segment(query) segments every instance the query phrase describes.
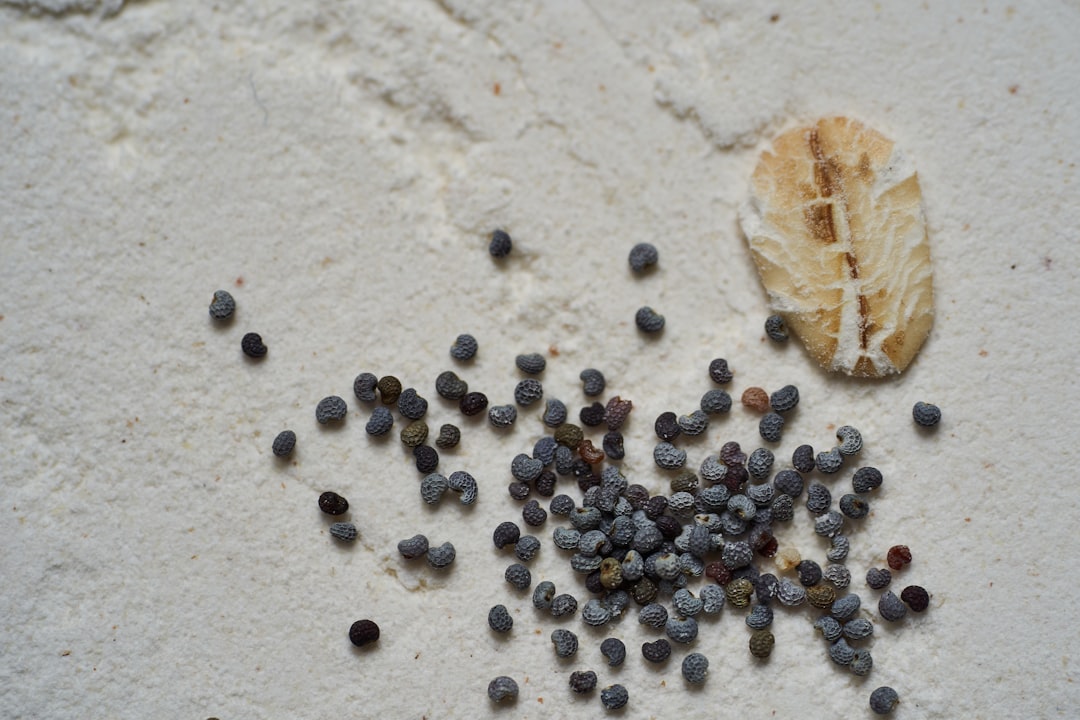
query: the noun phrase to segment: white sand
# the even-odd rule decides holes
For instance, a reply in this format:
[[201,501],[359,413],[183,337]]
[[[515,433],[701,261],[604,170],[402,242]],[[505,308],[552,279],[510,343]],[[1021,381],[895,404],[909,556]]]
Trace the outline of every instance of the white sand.
[[[1073,560],[1077,548],[1075,311],[1080,300],[1076,150],[1080,145],[1080,9],[1061,3],[799,3],[557,3],[405,2],[385,4],[288,2],[145,3],[9,1],[0,4],[0,445],[2,449],[0,714],[8,718],[597,717],[598,697],[570,697],[566,676],[582,667],[631,690],[626,717],[866,717],[869,691],[888,683],[904,698],[894,717],[1074,717],[1077,705]],[[870,517],[851,532],[854,587],[874,609],[862,576],[894,542],[909,543],[917,559],[895,582],[930,588],[932,609],[897,626],[878,625],[872,674],[863,681],[829,663],[806,608],[777,610],[775,654],[765,666],[749,657],[741,611],[704,623],[695,648],[714,662],[705,688],[688,691],[678,673],[682,647],[664,668],[645,668],[638,647],[650,637],[631,616],[597,634],[576,618],[556,624],[507,588],[490,530],[521,511],[505,492],[511,457],[530,448],[543,429],[531,407],[509,433],[464,420],[462,448],[443,457],[441,470],[469,469],[482,483],[478,504],[423,507],[409,458],[395,437],[375,443],[362,430],[370,409],[354,401],[350,382],[358,372],[394,373],[431,400],[430,424],[462,419],[432,388],[457,332],[478,337],[482,352],[461,374],[498,403],[512,402],[516,353],[551,349],[544,390],[579,409],[581,368],[604,370],[609,392],[635,401],[623,466],[630,480],[666,492],[667,480],[651,463],[652,421],[661,411],[689,412],[708,387],[708,360],[726,356],[737,373],[732,387],[799,385],[803,400],[776,452],[784,465],[799,442],[828,447],[834,424],[857,424],[867,441],[859,462],[879,466],[887,478]],[[795,341],[780,349],[762,338],[765,300],[734,215],[759,151],[778,130],[827,113],[857,116],[903,145],[920,171],[935,263],[936,324],[921,354],[901,378],[864,383],[822,374]],[[444,575],[399,559],[394,543],[418,531],[457,545],[458,562]],[[314,500],[330,487],[350,497],[362,538],[349,549],[332,543]],[[739,406],[687,448],[694,466],[730,438],[756,448],[755,416]],[[585,599],[586,593],[550,540],[551,518],[532,572]],[[315,402],[332,392],[350,400],[350,418],[337,432],[314,423]],[[824,550],[801,509],[779,537],[821,561]],[[626,252],[645,239],[661,248],[661,268],[645,278],[631,277]],[[558,625],[580,632],[583,647],[573,663],[556,662],[547,635]],[[216,288],[231,289],[240,306],[233,324],[215,328],[205,310]],[[484,690],[498,673],[518,678],[522,695],[513,708],[494,708]],[[384,633],[376,648],[354,652],[346,630],[359,617],[376,618]],[[655,341],[635,332],[632,313],[646,303],[667,315],[667,330]],[[916,431],[909,410],[919,398],[939,403],[945,418],[935,434]],[[604,667],[597,645],[607,633],[625,638],[631,655],[622,669]],[[517,621],[509,640],[486,631],[487,607],[504,601]],[[513,257],[495,264],[486,252],[487,233],[501,225],[515,237]],[[294,464],[275,463],[269,443],[286,426],[300,435]],[[271,350],[258,365],[240,356],[239,338],[258,330]],[[849,474],[827,481],[841,494]]]

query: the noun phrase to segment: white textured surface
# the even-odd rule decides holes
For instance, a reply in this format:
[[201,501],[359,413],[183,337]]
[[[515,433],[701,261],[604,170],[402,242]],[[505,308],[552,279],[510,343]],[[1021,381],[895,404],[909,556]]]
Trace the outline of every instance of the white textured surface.
[[[565,676],[583,666],[631,689],[630,717],[676,717],[733,704],[746,717],[863,717],[871,688],[891,683],[904,697],[895,717],[1069,717],[1080,703],[1074,649],[1080,630],[1070,603],[1077,513],[1074,321],[1077,304],[1078,10],[1074,4],[939,3],[929,7],[812,2],[773,12],[751,3],[494,3],[412,0],[387,6],[299,2],[173,3],[82,3],[17,3],[0,6],[0,446],[2,450],[0,707],[9,718],[157,717],[595,717],[598,698],[570,698]],[[664,669],[643,668],[637,648],[646,637],[631,617],[611,630],[631,647],[626,667],[610,673],[580,619],[565,623],[584,639],[578,663],[556,663],[546,637],[556,625],[507,592],[490,529],[520,511],[505,491],[510,457],[530,447],[541,426],[530,410],[501,438],[481,423],[464,422],[464,446],[443,458],[442,469],[469,468],[483,486],[475,508],[420,506],[416,476],[396,439],[373,443],[362,432],[367,409],[356,407],[339,432],[315,425],[313,405],[330,392],[348,397],[356,372],[394,373],[431,399],[433,424],[459,417],[432,390],[454,335],[467,330],[481,339],[481,356],[463,375],[497,402],[511,401],[514,354],[558,346],[543,380],[548,393],[580,407],[579,370],[602,367],[611,393],[634,399],[626,473],[659,492],[667,483],[651,465],[652,419],[663,410],[689,411],[709,386],[704,367],[724,355],[737,371],[734,387],[799,385],[803,399],[777,455],[787,457],[797,442],[830,443],[830,424],[857,424],[868,442],[862,461],[882,468],[888,482],[852,542],[856,580],[894,542],[911,544],[917,562],[900,578],[933,591],[932,610],[874,638],[875,671],[862,683],[831,666],[803,611],[776,613],[777,650],[765,667],[749,661],[742,618],[730,609],[697,640],[714,671],[703,690],[685,690],[675,657]],[[882,383],[824,376],[796,343],[779,350],[761,339],[766,303],[734,218],[762,142],[787,124],[841,112],[864,118],[911,153],[922,183],[935,264],[936,326],[907,374]],[[444,578],[399,561],[393,543],[419,530],[457,544],[459,561]],[[363,539],[349,550],[331,544],[314,498],[330,486],[350,497]],[[753,418],[739,408],[688,448],[694,463],[727,438],[755,446]],[[548,536],[533,574],[584,595]],[[643,279],[629,276],[625,253],[641,239],[658,244],[662,267]],[[489,678],[505,672],[523,684],[516,707],[493,709],[484,694]],[[371,652],[353,652],[344,633],[357,617],[377,618],[384,636]],[[205,308],[218,286],[233,290],[240,308],[230,327],[212,327]],[[915,432],[908,412],[916,399],[937,401],[946,416],[936,435]],[[633,310],[645,303],[668,316],[663,338],[647,341],[633,330]],[[299,433],[297,463],[283,468],[270,456],[270,440],[284,426]],[[487,607],[505,601],[518,621],[508,642],[485,630]],[[487,256],[485,234],[498,225],[515,236],[515,255],[500,265]],[[263,364],[245,362],[237,346],[247,330],[261,331],[271,350]],[[804,521],[781,537],[822,556]]]

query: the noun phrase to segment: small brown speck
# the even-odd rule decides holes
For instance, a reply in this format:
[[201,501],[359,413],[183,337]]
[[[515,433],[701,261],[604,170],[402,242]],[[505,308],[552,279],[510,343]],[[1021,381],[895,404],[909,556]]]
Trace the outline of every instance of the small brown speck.
[[501,93],[501,87],[500,83],[495,82],[493,86],[493,94],[498,97]]
[[965,520],[963,521],[967,522],[971,522],[971,518],[969,517],[967,517],[963,519]]
[[71,655],[71,651],[70,650],[66,650],[61,653],[61,657],[66,657]]
[[1016,95],[1019,89],[1019,85],[1013,85],[1009,86],[1008,90],[1010,94]]
[[551,344],[548,349],[549,354],[553,357],[559,356],[559,349],[555,344]]
[[235,286],[240,287],[244,285],[244,280],[242,276],[238,276],[235,281]]
[[986,357],[989,353],[984,349],[983,349],[979,351],[979,356],[982,357]]
[[770,16],[769,20],[771,23],[775,23],[779,21],[780,17],[779,13],[775,13]]

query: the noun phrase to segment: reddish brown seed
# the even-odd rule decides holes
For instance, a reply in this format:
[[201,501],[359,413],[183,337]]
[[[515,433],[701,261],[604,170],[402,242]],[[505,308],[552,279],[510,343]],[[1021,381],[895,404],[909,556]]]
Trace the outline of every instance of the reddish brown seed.
[[719,585],[726,585],[732,581],[732,572],[721,562],[711,562],[706,565],[705,570],[705,575],[713,580]]
[[778,550],[778,542],[774,535],[760,548],[756,550],[762,556],[770,558],[774,556]]
[[602,450],[595,447],[591,440],[587,439],[583,439],[578,447],[578,452],[582,459],[591,465],[601,462],[605,458],[605,454]]
[[910,549],[905,545],[896,545],[889,549],[887,555],[887,564],[893,571],[897,571],[912,561],[912,555]]
[[742,394],[741,401],[744,406],[752,410],[763,413],[770,410],[769,394],[765,390],[759,387],[749,387]]
[[929,594],[922,586],[912,585],[905,588],[901,593],[900,598],[913,612],[922,612],[926,610],[929,604]]
[[607,404],[605,410],[605,420],[610,430],[616,430],[620,428],[631,412],[633,405],[630,400],[623,400],[618,395],[610,399]]

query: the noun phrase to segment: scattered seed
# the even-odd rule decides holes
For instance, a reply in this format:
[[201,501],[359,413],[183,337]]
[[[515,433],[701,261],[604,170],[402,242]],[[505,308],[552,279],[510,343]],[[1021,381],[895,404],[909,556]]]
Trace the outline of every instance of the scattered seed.
[[399,541],[397,547],[400,554],[406,559],[414,559],[426,554],[429,549],[429,542],[426,536],[422,534],[417,534],[410,538]]
[[905,545],[895,545],[890,548],[887,553],[887,563],[890,569],[896,572],[912,562],[912,554],[909,547]]
[[345,498],[332,491],[328,491],[321,494],[318,501],[319,508],[326,514],[335,516],[344,514],[349,508],[349,503]]
[[364,430],[370,435],[377,437],[389,433],[394,424],[394,417],[388,408],[380,405],[372,411],[372,417],[368,418]]
[[520,529],[514,522],[506,521],[499,524],[493,533],[493,542],[496,548],[501,549],[507,546],[517,543],[520,537]]
[[405,417],[412,420],[417,420],[421,418],[426,414],[428,407],[428,401],[419,395],[414,388],[406,388],[400,394],[397,401],[398,412]]
[[555,596],[552,600],[550,611],[554,617],[560,617],[572,614],[577,611],[577,600],[570,594],[564,593]]
[[427,561],[431,566],[438,569],[442,569],[447,567],[454,562],[456,555],[456,550],[450,542],[446,542],[441,545],[436,547],[430,547],[426,553]]
[[489,245],[489,252],[492,257],[497,258],[503,258],[509,255],[512,249],[512,240],[508,233],[500,229],[496,229],[493,233]]
[[585,395],[590,396],[596,396],[602,394],[606,386],[606,382],[603,374],[598,370],[594,368],[587,368],[580,373],[579,377],[583,384],[583,390]]
[[879,615],[884,619],[891,622],[896,622],[902,619],[906,616],[907,608],[903,602],[890,590],[886,590],[879,599],[878,606]]
[[461,433],[459,428],[452,424],[443,424],[440,428],[439,436],[436,440],[436,445],[438,448],[445,449],[456,447],[460,441]]
[[859,452],[863,446],[863,442],[861,434],[856,428],[846,425],[839,427],[836,431],[836,436],[839,441],[838,449],[841,454],[846,456],[853,455]]
[[656,247],[649,243],[639,243],[634,245],[629,254],[629,265],[633,271],[639,273],[658,262],[658,251]]
[[728,384],[733,378],[733,373],[729,368],[727,361],[723,358],[716,358],[711,361],[708,368],[709,375],[712,381],[718,384]]
[[654,425],[654,430],[657,436],[663,441],[669,441],[680,435],[682,431],[678,423],[676,414],[672,412],[664,412],[656,418]]
[[355,377],[353,386],[354,394],[358,400],[365,402],[372,402],[377,398],[375,393],[378,383],[378,379],[372,373],[362,372]]
[[843,462],[843,457],[838,448],[834,447],[827,451],[819,453],[816,457],[815,462],[816,467],[822,474],[833,474],[837,472],[842,468]]
[[351,542],[355,540],[357,536],[357,530],[354,524],[350,522],[338,522],[330,525],[329,532],[333,537],[344,542]]
[[935,405],[919,401],[914,404],[912,412],[914,421],[919,425],[925,427],[937,426],[941,418],[941,410]]
[[519,693],[518,683],[508,676],[498,676],[489,683],[487,691],[488,696],[492,701],[500,703],[507,699],[512,702],[516,700]]
[[369,619],[362,619],[353,623],[349,631],[349,638],[353,645],[360,647],[369,644],[378,640],[380,636],[380,630],[377,624],[373,621]]
[[780,442],[782,435],[782,430],[785,422],[782,416],[774,412],[769,412],[760,419],[759,426],[759,433],[763,439],[769,442]]
[[643,306],[635,313],[635,322],[638,328],[644,332],[649,333],[656,333],[662,331],[665,325],[665,320],[664,316],[657,313],[649,306]]
[[629,400],[624,400],[619,396],[613,396],[607,403],[605,407],[604,421],[610,431],[615,431],[619,429],[629,416],[633,408],[633,403]]
[[475,338],[469,334],[459,334],[450,349],[450,354],[453,359],[463,362],[473,360],[478,349],[478,344]]
[[447,479],[447,486],[449,490],[459,493],[459,501],[464,505],[472,505],[476,500],[478,496],[478,484],[474,477],[469,473],[465,471],[454,471]]
[[667,639],[661,638],[653,642],[647,642],[643,643],[641,648],[643,657],[651,663],[658,664],[667,660],[671,654],[671,646]]
[[900,700],[898,694],[893,688],[886,686],[876,688],[871,694],[869,701],[870,708],[875,714],[882,715],[890,714]]
[[468,384],[455,373],[452,371],[448,370],[441,373],[437,376],[435,385],[436,391],[443,398],[454,401],[458,401],[468,393]]
[[713,389],[706,392],[702,397],[700,401],[700,409],[707,414],[717,414],[726,413],[730,411],[732,404],[732,400],[729,394],[725,391],[721,389]]
[[428,504],[436,504],[441,500],[442,496],[448,488],[448,480],[442,475],[438,473],[430,473],[422,479],[420,489],[421,496],[424,502]]
[[534,536],[530,535],[526,535],[519,538],[514,549],[515,555],[520,561],[525,562],[532,560],[540,549],[541,545],[540,541]]
[[583,425],[589,427],[596,427],[603,423],[605,418],[605,406],[599,402],[595,402],[590,405],[582,408],[579,413],[579,417]]
[[556,655],[561,658],[566,658],[572,656],[577,652],[579,645],[577,636],[572,632],[562,628],[558,628],[551,633],[550,639],[553,644]]
[[914,612],[923,612],[929,607],[929,594],[923,587],[915,585],[911,585],[904,588],[900,596],[901,600]]
[[614,684],[604,688],[601,692],[601,702],[605,709],[610,710],[616,710],[622,708],[628,703],[629,695],[625,687],[620,684]]
[[500,633],[509,633],[513,626],[513,619],[506,607],[501,604],[497,604],[490,609],[488,615],[488,623],[490,628],[494,631]]
[[594,690],[597,684],[598,679],[595,671],[573,671],[569,678],[569,685],[572,691],[578,694],[582,694],[590,692]]
[[542,383],[538,380],[534,378],[527,378],[520,381],[517,385],[514,392],[515,403],[524,406],[528,406],[541,399],[543,395],[543,390]]
[[403,387],[400,380],[396,377],[391,375],[387,375],[378,380],[377,387],[383,405],[390,406],[395,405],[402,391]]
[[853,488],[856,493],[863,494],[870,492],[881,486],[883,479],[881,472],[873,467],[868,466],[857,469],[852,478],[852,482]]
[[224,290],[216,290],[213,295],[212,301],[209,306],[209,315],[215,320],[225,320],[231,318],[235,310],[236,305],[233,296],[228,292]]
[[400,436],[401,442],[409,448],[414,448],[424,443],[427,439],[429,430],[427,424],[422,420],[415,420],[401,430]]
[[537,353],[531,353],[527,354],[521,354],[516,356],[515,363],[518,369],[530,375],[536,375],[542,373],[546,367],[546,361],[544,357]]
[[785,342],[788,338],[788,333],[783,317],[777,314],[772,314],[765,321],[764,327],[767,336],[775,342]]
[[608,665],[613,667],[622,665],[626,656],[626,648],[624,643],[618,638],[607,638],[601,644],[600,649],[601,653],[608,661]]
[[749,651],[755,658],[764,659],[769,657],[775,644],[775,638],[771,631],[767,629],[761,629],[752,633],[749,639]]
[[886,569],[872,568],[867,571],[866,578],[866,583],[871,589],[880,590],[888,587],[892,579],[891,572]]
[[243,336],[241,343],[241,348],[244,354],[249,357],[255,359],[261,358],[267,354],[268,349],[262,340],[261,336],[256,333],[248,333]]
[[555,585],[551,582],[546,580],[538,583],[533,592],[532,598],[533,606],[538,609],[550,609],[552,606],[552,601],[555,595],[556,591]]
[[487,408],[488,402],[487,396],[480,392],[473,391],[468,393],[461,397],[459,404],[460,411],[467,416],[472,416],[484,411]]
[[288,430],[284,430],[275,437],[272,446],[272,451],[275,456],[281,458],[289,456],[293,452],[296,441],[296,437],[295,432]]
[[413,448],[413,453],[416,467],[419,472],[426,475],[435,471],[438,466],[439,460],[439,456],[436,450],[428,445],[419,445]]

